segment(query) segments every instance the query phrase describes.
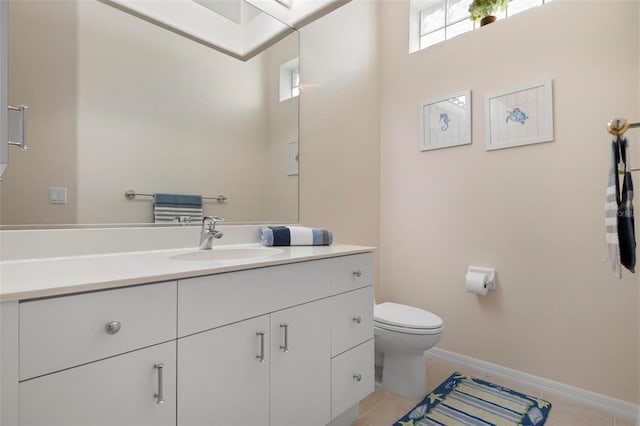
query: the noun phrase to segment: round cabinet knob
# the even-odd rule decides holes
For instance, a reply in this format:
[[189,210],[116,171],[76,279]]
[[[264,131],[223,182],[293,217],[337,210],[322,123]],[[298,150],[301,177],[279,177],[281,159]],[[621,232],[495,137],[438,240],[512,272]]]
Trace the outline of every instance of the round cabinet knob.
[[362,375],[360,374],[354,374],[353,377],[354,380],[358,382],[360,382],[362,379]]
[[362,320],[361,316],[357,316],[353,318],[353,322],[357,323],[355,324],[360,324]]
[[107,323],[105,327],[107,334],[108,334],[112,335],[118,333],[121,328],[121,323],[118,321],[114,321]]
[[353,271],[353,276],[358,278],[361,277],[362,273],[362,270],[358,269],[360,270]]

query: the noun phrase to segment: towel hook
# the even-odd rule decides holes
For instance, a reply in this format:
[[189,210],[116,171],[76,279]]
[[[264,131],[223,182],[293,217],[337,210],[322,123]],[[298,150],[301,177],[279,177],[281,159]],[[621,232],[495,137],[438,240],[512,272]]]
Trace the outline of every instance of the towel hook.
[[627,119],[623,118],[613,118],[607,125],[607,129],[609,133],[615,136],[618,136],[623,134],[627,131],[629,127],[629,123]]

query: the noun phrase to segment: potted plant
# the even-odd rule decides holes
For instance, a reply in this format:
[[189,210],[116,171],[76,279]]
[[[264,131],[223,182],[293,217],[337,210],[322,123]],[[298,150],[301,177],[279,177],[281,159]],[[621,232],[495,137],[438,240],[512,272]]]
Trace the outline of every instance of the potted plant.
[[492,14],[500,9],[505,11],[509,0],[473,0],[469,7],[470,18],[472,21],[476,21],[480,20],[480,25],[482,26],[494,22],[497,18]]

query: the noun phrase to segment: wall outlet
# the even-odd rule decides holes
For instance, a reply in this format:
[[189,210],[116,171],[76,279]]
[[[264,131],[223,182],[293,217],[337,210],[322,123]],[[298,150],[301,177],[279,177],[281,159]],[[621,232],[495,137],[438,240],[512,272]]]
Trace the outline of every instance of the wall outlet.
[[49,187],[50,192],[49,203],[52,204],[67,204],[67,187]]

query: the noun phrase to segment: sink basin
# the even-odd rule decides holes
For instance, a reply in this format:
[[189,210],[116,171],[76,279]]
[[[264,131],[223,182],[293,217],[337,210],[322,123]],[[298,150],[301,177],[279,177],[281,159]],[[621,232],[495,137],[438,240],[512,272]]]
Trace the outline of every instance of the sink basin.
[[199,250],[169,257],[170,259],[182,261],[216,261],[223,260],[227,261],[248,259],[253,258],[269,258],[283,253],[284,251],[280,249],[265,247],[223,247],[215,248],[208,250]]

